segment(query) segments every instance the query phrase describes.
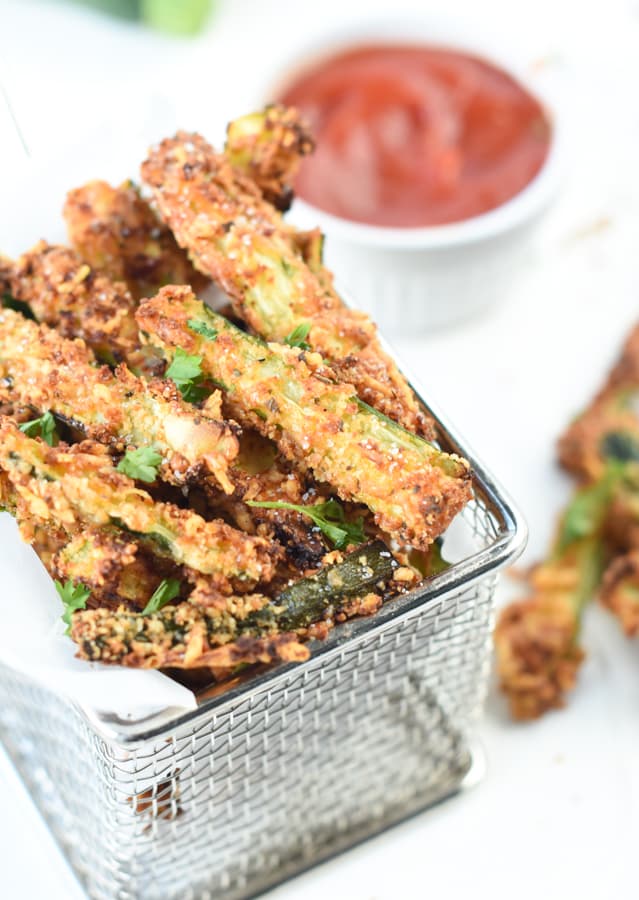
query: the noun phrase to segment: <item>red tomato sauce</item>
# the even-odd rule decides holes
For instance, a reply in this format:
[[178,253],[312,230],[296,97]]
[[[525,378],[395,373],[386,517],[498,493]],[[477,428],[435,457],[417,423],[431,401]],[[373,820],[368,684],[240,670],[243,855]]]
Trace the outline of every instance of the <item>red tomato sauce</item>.
[[316,152],[304,160],[296,182],[296,192],[312,205],[342,218],[377,226],[418,227],[462,221],[495,208],[519,193],[539,172],[549,152],[551,125],[540,103],[507,73],[481,59],[455,51],[427,46],[376,45],[358,47],[338,54],[305,71],[283,91],[279,101],[297,107],[309,120],[317,141]]

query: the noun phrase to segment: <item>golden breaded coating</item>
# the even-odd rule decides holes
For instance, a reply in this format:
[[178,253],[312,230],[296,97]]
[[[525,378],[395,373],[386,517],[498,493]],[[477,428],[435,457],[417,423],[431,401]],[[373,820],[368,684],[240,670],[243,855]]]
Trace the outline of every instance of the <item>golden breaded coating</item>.
[[117,282],[124,282],[135,299],[153,295],[161,287],[168,284],[190,284],[196,291],[204,287],[206,279],[194,269],[184,251],[178,247],[172,234],[159,219],[132,182],[128,180],[116,188],[103,181],[93,181],[68,193],[63,211],[71,244],[81,257],[95,269]]
[[441,534],[472,496],[471,475],[467,461],[445,453],[360,402],[349,385],[331,383],[320,356],[280,345],[267,344],[247,335],[200,303],[188,288],[170,287],[162,289],[157,297],[141,303],[137,316],[141,328],[170,358],[178,347],[201,358],[202,372],[223,388],[241,420],[276,442],[282,454],[303,469],[311,470],[319,481],[331,484],[343,500],[365,504],[373,513],[378,527],[405,542],[424,548]]
[[121,452],[130,447],[152,447],[163,457],[159,474],[166,480],[180,485],[204,472],[210,472],[229,494],[233,489],[228,476],[229,464],[238,454],[237,426],[212,419],[183,400],[173,382],[156,379],[148,381],[134,375],[121,365],[114,374],[107,366],[94,367],[90,352],[82,341],[65,339],[55,330],[26,319],[11,309],[0,310],[0,377],[10,382],[10,397],[19,404],[29,404],[37,411],[51,411],[94,440],[109,444]]
[[625,387],[632,388],[639,387],[639,325],[635,325],[625,340],[620,356],[610,372],[608,380],[603,392],[607,394],[610,389],[617,389]]
[[240,173],[198,135],[181,132],[152,149],[142,168],[142,178],[152,189],[160,214],[199,270],[214,279],[231,296],[236,312],[255,332],[268,340],[283,341],[300,327],[309,328],[304,340],[331,364],[340,378],[354,385],[361,399],[410,429],[432,437],[432,426],[426,421],[409,386],[389,356],[381,349],[375,327],[366,315],[346,308],[326,278],[320,281],[295,249],[290,232],[274,209],[263,200],[257,187]]
[[11,280],[13,273],[14,264],[10,259],[1,254],[0,255],[0,300],[11,293]]
[[54,563],[55,557],[66,544],[69,539],[68,533],[63,528],[47,525],[42,525],[32,521],[18,523],[22,539],[30,544],[44,566],[54,578]]
[[189,668],[202,666],[231,667],[244,663],[283,661],[303,661],[310,656],[308,649],[291,633],[278,633],[260,622],[259,609],[267,600],[258,596],[253,598],[255,609],[242,619],[223,610],[204,609],[189,603],[166,607],[157,613],[145,616],[135,614],[122,609],[116,612],[102,609],[76,612],[72,618],[72,638],[78,645],[78,656],[85,659],[140,668]]
[[583,649],[574,642],[575,626],[574,609],[562,596],[547,595],[542,593],[511,604],[500,615],[494,635],[501,689],[507,694],[514,719],[523,720],[538,718],[547,711],[564,705],[564,695],[575,686],[577,673],[584,658]]
[[225,155],[232,165],[255,183],[266,200],[282,212],[289,210],[293,197],[293,184],[303,157],[312,152],[315,145],[309,127],[296,109],[272,103],[260,111],[243,116],[229,123],[224,151]]
[[629,637],[635,637],[639,632],[639,550],[634,550],[629,553],[615,558],[608,567],[603,578],[600,596],[601,601],[619,620],[625,634]]
[[568,428],[559,439],[558,448],[559,460],[563,468],[581,481],[590,483],[598,480],[602,475],[606,467],[607,461],[616,450],[611,441],[619,443],[618,435],[627,442],[632,438],[639,453],[639,417],[636,410],[632,409],[632,395],[624,389],[620,391],[615,389],[599,396]]
[[13,297],[29,306],[37,320],[54,327],[66,338],[82,338],[101,361],[111,364],[125,362],[133,369],[156,369],[159,363],[141,349],[138,329],[134,318],[135,302],[123,283],[114,282],[92,269],[73,251],[65,247],[49,245],[42,241],[19,259],[13,268],[10,280],[10,290]]
[[327,499],[309,474],[300,472],[278,455],[276,445],[251,429],[245,428],[240,437],[240,454],[231,466],[230,476],[234,487],[233,495],[223,495],[208,481],[204,487],[210,505],[247,533],[270,533],[284,549],[289,563],[298,573],[319,566],[326,549],[320,534],[308,517],[296,511],[287,509],[273,509],[249,506],[247,501],[268,502],[281,502],[302,505]]
[[181,509],[169,503],[155,502],[148,493],[137,488],[132,480],[115,470],[109,456],[98,446],[88,442],[70,447],[50,447],[41,440],[26,437],[9,418],[0,421],[0,468],[4,470],[13,488],[33,518],[42,522],[52,522],[69,530],[87,524],[100,527],[115,525],[145,539],[158,553],[171,556],[176,562],[217,578],[221,586],[231,584],[243,587],[272,579],[279,549],[263,538],[246,535],[221,521],[206,521],[190,510]]
[[564,705],[564,695],[574,687],[578,670],[585,656],[578,642],[582,613],[598,587],[603,569],[603,552],[598,533],[562,546],[561,538],[550,559],[534,569],[530,579],[532,594],[526,599],[512,603],[500,612],[494,635],[498,674],[502,691],[507,695],[513,717],[520,720],[537,718],[547,711]]
[[614,454],[615,446],[610,447],[612,454],[607,451],[606,442],[609,435],[615,435],[614,442],[618,445],[620,436],[627,441],[631,440],[635,443],[634,455],[639,460],[639,325],[631,332],[624,345],[620,356],[610,373],[604,386],[584,412],[573,421],[560,438],[558,448],[560,464],[569,472],[584,481],[594,481],[600,477],[606,464],[606,458]]
[[105,607],[116,609],[124,603],[135,608],[143,609],[154,592],[164,578],[175,577],[178,572],[177,567],[168,560],[152,555],[131,536],[114,529],[85,527],[58,549],[51,562],[51,575],[63,583],[69,580],[76,584],[80,583],[91,591],[87,603],[88,607]]

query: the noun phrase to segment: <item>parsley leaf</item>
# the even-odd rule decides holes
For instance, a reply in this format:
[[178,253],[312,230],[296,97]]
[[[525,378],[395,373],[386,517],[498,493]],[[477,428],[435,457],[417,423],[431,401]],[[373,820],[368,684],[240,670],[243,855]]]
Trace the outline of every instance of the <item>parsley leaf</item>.
[[117,466],[118,471],[130,477],[144,482],[151,483],[155,481],[157,475],[157,471],[162,461],[162,456],[158,451],[151,447],[142,447],[132,450],[128,450]]
[[182,348],[177,347],[172,361],[166,372],[166,377],[171,378],[178,385],[192,381],[202,376],[202,371],[201,367],[202,357],[188,354]]
[[163,579],[154,592],[143,610],[141,615],[149,615],[159,611],[179,594],[181,585],[178,579]]
[[207,390],[199,385],[203,378],[201,366],[202,357],[197,355],[190,355],[181,348],[177,347],[174,357],[164,376],[174,381],[182,396],[187,402],[196,403],[207,397]]
[[304,350],[311,350],[310,346],[305,340],[311,329],[312,323],[308,322],[304,322],[299,325],[283,339],[284,343],[291,347],[297,347]]
[[337,500],[331,499],[326,502],[307,506],[278,501],[259,502],[255,501],[247,501],[248,505],[252,507],[293,510],[308,516],[337,549],[342,549],[349,544],[362,544],[366,539],[363,527],[363,517],[358,518],[354,523],[346,521],[343,507]]
[[50,411],[46,411],[42,416],[19,425],[21,431],[30,437],[40,437],[50,446],[54,446],[58,444],[59,438],[56,429],[56,423],[54,418]]
[[54,580],[54,585],[63,604],[64,608],[64,612],[62,616],[62,620],[67,626],[65,634],[70,634],[71,630],[71,616],[76,610],[85,609],[87,600],[90,595],[90,591],[82,584],[74,584],[70,579],[63,584],[57,580]]
[[24,317],[35,321],[36,319],[30,306],[26,302],[18,300],[8,293],[2,294],[2,306],[5,308],[11,309],[22,314]]
[[218,332],[216,329],[202,321],[194,319],[190,319],[186,322],[189,329],[201,335],[210,340],[214,340],[218,336]]

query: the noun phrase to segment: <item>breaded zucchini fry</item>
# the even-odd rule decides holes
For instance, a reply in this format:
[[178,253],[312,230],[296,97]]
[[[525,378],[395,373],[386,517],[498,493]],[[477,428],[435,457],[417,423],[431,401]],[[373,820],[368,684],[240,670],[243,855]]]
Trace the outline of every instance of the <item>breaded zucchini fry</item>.
[[639,325],[632,331],[625,343],[620,356],[604,386],[584,412],[575,419],[561,437],[558,444],[560,464],[569,472],[584,481],[593,481],[599,478],[605,466],[606,452],[605,442],[610,434],[617,434],[616,441],[633,441],[639,451]]
[[605,564],[604,530],[609,503],[618,483],[618,472],[610,468],[600,482],[579,490],[564,514],[557,538],[548,560],[534,569],[530,579],[532,593],[528,598],[508,605],[500,614],[494,636],[500,685],[508,697],[513,717],[521,720],[536,718],[549,710],[563,705],[565,693],[574,686],[578,669],[585,655],[578,643],[583,610],[594,598],[600,584]]
[[253,595],[247,597],[245,618],[220,610],[206,610],[189,603],[166,607],[155,614],[144,616],[121,609],[116,612],[106,609],[78,611],[72,617],[71,637],[78,645],[80,658],[138,668],[188,668],[206,666],[232,667],[241,663],[272,662],[277,660],[302,661],[309,657],[309,651],[293,634],[277,633],[269,623],[261,622],[259,606],[268,603],[267,598]]
[[472,495],[468,462],[443,452],[362,403],[348,385],[331,383],[319,356],[275,344],[267,344],[240,331],[221,316],[210,311],[185,287],[163,288],[156,298],[143,302],[138,311],[139,325],[170,358],[177,347],[202,357],[202,371],[224,389],[239,417],[275,442],[286,457],[334,487],[344,500],[362,503],[372,511],[379,528],[423,549],[439,536]]
[[522,720],[538,718],[547,711],[564,705],[564,695],[574,687],[578,670],[585,655],[578,642],[582,614],[585,606],[592,598],[600,581],[603,569],[603,553],[599,538],[588,538],[571,545],[561,557],[543,564],[536,569],[531,579],[532,595],[526,599],[512,603],[501,612],[494,635],[500,687],[507,695],[513,717]]
[[60,524],[68,530],[84,524],[120,527],[139,537],[144,537],[157,553],[171,556],[176,562],[218,578],[221,585],[244,585],[270,580],[275,572],[277,548],[263,538],[246,535],[221,521],[206,521],[196,514],[168,503],[155,503],[148,493],[137,488],[132,480],[116,471],[109,457],[102,452],[91,452],[96,445],[81,444],[71,447],[50,447],[38,439],[32,439],[23,434],[10,419],[0,419],[0,465],[25,506],[36,520]]
[[8,308],[0,311],[0,377],[9,380],[11,398],[42,412],[50,410],[94,440],[109,444],[122,451],[128,447],[152,447],[163,456],[160,473],[164,479],[179,484],[192,479],[202,469],[211,473],[229,494],[233,489],[227,474],[229,464],[238,454],[237,428],[230,424],[212,419],[183,401],[173,382],[156,379],[145,381],[121,366],[114,373],[107,367],[94,367],[90,353],[83,342],[64,339],[54,330],[29,320]]
[[313,151],[314,143],[310,130],[296,109],[275,104],[266,106],[263,110],[240,117],[229,124],[224,152],[231,164],[254,182],[266,200],[282,212],[289,210],[293,197],[293,183],[303,157]]
[[147,349],[141,347],[138,329],[134,318],[135,302],[123,283],[114,282],[92,269],[70,248],[48,245],[42,240],[32,250],[20,257],[13,269],[10,280],[10,291],[13,298],[28,305],[37,320],[54,327],[65,337],[83,339],[100,361],[113,365],[125,361],[132,370],[157,371],[161,363]]
[[142,165],[142,178],[152,189],[161,215],[196,267],[219,283],[232,299],[237,314],[258,334],[268,340],[282,341],[300,327],[311,326],[304,339],[333,366],[340,379],[354,385],[360,398],[410,429],[433,433],[401,373],[379,344],[374,325],[365,314],[346,308],[328,280],[318,278],[300,256],[287,228],[271,205],[265,203],[255,185],[233,168],[224,156],[216,153],[198,134],[179,133],[151,150],[150,158]]
[[210,591],[210,582],[197,582],[189,601],[179,606],[168,606],[156,614],[145,616],[132,614],[121,609],[115,614],[108,610],[78,611],[72,616],[72,637],[79,645],[79,656],[103,662],[145,667],[210,665],[219,667],[241,662],[270,661],[277,658],[298,661],[308,658],[308,649],[296,642],[292,631],[306,628],[319,620],[331,609],[335,613],[344,607],[351,615],[369,612],[379,606],[379,595],[391,580],[398,566],[384,545],[378,542],[357,550],[312,576],[298,581],[272,601],[260,595],[225,597]]
[[607,568],[603,578],[600,595],[600,600],[619,620],[626,636],[633,637],[639,633],[639,550],[634,550],[629,553],[616,557]]
[[142,197],[133,182],[127,181],[115,188],[103,181],[93,181],[68,193],[63,212],[71,243],[82,259],[114,281],[125,282],[134,299],[152,295],[161,287],[168,284],[190,284],[196,291],[204,286],[206,279],[194,269],[184,251],[178,247],[173,236]]

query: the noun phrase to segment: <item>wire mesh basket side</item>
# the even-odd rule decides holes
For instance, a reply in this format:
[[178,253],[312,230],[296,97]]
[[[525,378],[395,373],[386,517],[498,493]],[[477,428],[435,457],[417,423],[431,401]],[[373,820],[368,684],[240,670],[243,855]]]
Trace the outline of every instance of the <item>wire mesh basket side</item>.
[[204,711],[185,725],[132,751],[97,738],[76,708],[16,675],[3,671],[0,680],[0,732],[37,802],[93,897],[145,900],[196,897],[236,898],[251,894],[342,849],[454,791],[470,767],[467,732],[482,701],[485,687],[495,575],[491,575],[457,593],[435,600],[384,630],[345,644],[337,655],[296,669],[269,688],[247,694],[229,709]]

